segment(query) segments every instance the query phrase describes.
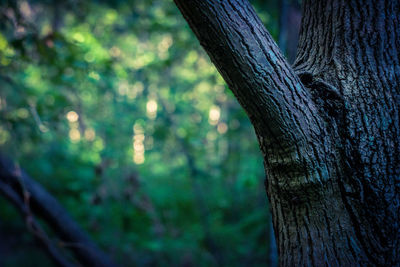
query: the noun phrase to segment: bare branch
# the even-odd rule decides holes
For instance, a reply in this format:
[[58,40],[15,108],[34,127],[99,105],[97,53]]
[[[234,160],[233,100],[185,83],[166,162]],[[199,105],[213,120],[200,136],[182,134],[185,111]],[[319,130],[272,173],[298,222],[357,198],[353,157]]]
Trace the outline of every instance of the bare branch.
[[11,202],[12,202],[17,209],[25,219],[28,228],[31,233],[35,236],[38,241],[43,247],[50,257],[58,266],[67,267],[71,267],[75,265],[68,261],[64,256],[57,246],[50,240],[30,213],[28,208],[11,186],[7,184],[0,180],[0,192]]
[[0,155],[0,193],[7,197],[17,208],[24,216],[27,221],[27,225],[41,243],[45,246],[46,250],[59,265],[64,266],[74,266],[66,260],[58,249],[50,240],[40,226],[36,221],[35,216],[40,216],[52,229],[60,239],[59,245],[66,244],[76,256],[78,262],[85,266],[115,266],[106,254],[100,250],[74,220],[70,217],[65,209],[59,204],[57,200],[53,197],[39,184],[33,180],[22,170],[10,161]]

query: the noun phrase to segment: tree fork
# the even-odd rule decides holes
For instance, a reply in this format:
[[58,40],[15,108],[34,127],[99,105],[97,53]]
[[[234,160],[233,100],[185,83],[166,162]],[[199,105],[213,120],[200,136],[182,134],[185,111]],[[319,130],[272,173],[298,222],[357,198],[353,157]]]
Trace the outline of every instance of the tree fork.
[[400,70],[399,65],[400,33],[399,22],[400,10],[398,1],[351,0],[303,1],[303,16],[297,56],[293,69],[287,62],[249,3],[244,0],[174,0],[178,7],[215,65],[248,115],[254,127],[264,158],[267,194],[270,200],[281,266],[326,265],[334,266],[375,265],[390,266],[400,264],[399,241],[399,202],[400,161],[399,92]]

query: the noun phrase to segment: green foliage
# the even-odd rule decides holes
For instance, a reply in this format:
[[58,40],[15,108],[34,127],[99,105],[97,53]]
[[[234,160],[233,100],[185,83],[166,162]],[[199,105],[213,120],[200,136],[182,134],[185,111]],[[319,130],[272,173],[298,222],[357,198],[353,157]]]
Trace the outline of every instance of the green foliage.
[[[183,265],[210,266],[222,264],[227,266],[266,265],[268,245],[268,210],[263,184],[264,177],[262,160],[251,124],[181,16],[172,1],[66,1],[62,3],[50,1],[19,1],[1,4],[0,45],[0,148],[3,153],[14,159],[57,198],[106,251],[125,266],[144,265]],[[267,23],[273,34],[277,33],[276,18],[265,12],[262,5],[258,5],[261,16]],[[2,201],[0,220],[5,222],[11,209]],[[8,226],[21,219],[14,215]],[[7,261],[14,262],[12,255]]]

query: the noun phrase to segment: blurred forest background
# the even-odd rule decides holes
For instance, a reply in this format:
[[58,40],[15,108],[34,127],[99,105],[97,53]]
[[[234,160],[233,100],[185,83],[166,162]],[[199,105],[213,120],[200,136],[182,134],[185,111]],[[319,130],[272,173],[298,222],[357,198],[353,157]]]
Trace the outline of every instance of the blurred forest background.
[[[39,182],[62,203],[71,215],[116,262],[123,266],[265,266],[274,255],[267,198],[265,193],[263,163],[254,132],[249,120],[202,49],[172,0],[61,1],[43,0],[2,0],[0,7],[0,153],[17,162],[34,179]],[[0,196],[0,266],[53,266],[27,229],[24,219],[8,201]],[[267,28],[292,61],[294,57],[300,14],[298,1],[254,0],[253,4]]]

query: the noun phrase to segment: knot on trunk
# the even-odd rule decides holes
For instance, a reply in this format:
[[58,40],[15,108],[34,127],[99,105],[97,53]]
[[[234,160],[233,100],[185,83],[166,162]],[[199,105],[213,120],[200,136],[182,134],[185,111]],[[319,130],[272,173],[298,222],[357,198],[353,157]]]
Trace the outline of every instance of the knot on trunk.
[[299,77],[304,86],[309,89],[312,96],[314,102],[320,109],[321,116],[328,120],[333,119],[336,121],[342,117],[344,109],[344,99],[338,90],[334,86],[308,72],[303,72],[298,74]]

